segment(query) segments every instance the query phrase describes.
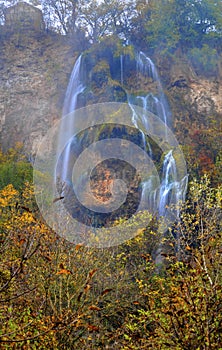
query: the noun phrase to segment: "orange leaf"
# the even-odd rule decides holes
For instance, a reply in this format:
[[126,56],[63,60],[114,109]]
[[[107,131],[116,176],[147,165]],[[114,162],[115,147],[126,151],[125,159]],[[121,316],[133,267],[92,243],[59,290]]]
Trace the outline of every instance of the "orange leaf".
[[86,284],[84,287],[84,291],[86,294],[91,287],[89,284]]
[[106,289],[103,291],[102,291],[101,295],[103,296],[104,295],[113,290],[110,288],[108,288]]
[[75,250],[78,251],[83,245],[84,244],[80,243],[75,246]]
[[21,245],[25,243],[25,239],[20,239],[22,240],[19,240],[18,244]]
[[95,310],[97,311],[102,310],[100,308],[94,305],[91,305],[89,308],[89,310]]
[[68,275],[66,274],[71,274],[71,271],[66,269],[62,269],[55,274],[57,275],[64,274]]

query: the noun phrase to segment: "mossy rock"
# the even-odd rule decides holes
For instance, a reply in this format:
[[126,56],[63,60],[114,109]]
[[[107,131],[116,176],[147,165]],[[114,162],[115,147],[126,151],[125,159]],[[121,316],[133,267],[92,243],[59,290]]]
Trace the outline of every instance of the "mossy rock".
[[93,84],[95,84],[98,88],[108,83],[108,80],[110,76],[110,69],[109,64],[104,60],[102,60],[97,63],[97,64],[93,69],[91,75],[91,79]]
[[107,97],[108,97],[110,101],[121,102],[127,102],[127,96],[126,91],[117,83],[113,82],[107,86],[105,93]]

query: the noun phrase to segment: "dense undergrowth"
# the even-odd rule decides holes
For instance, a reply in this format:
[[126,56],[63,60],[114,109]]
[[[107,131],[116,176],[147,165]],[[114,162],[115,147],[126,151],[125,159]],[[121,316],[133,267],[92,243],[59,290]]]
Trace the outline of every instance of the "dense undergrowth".
[[[221,254],[222,250],[221,221],[222,187],[217,184],[212,185],[209,177],[205,174],[199,179],[190,179],[187,200],[182,209],[180,219],[163,238],[158,233],[158,223],[154,218],[144,230],[140,230],[135,238],[120,246],[100,250],[86,247],[82,244],[74,245],[64,240],[47,227],[39,212],[34,199],[33,187],[30,177],[29,165],[20,150],[10,150],[8,156],[1,154],[0,235],[1,260],[0,265],[0,308],[1,320],[0,341],[2,349],[170,349],[221,349],[222,319],[222,298]],[[154,262],[155,252],[161,244],[163,263],[158,267]],[[5,169],[19,169],[13,178],[8,177]]]

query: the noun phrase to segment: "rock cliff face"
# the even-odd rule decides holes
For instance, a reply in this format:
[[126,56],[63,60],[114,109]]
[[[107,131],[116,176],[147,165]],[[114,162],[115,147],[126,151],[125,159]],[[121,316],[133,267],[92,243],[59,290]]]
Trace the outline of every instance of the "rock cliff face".
[[166,86],[168,93],[169,100],[170,100],[176,125],[184,120],[187,124],[187,128],[194,126],[195,124],[200,127],[208,127],[210,118],[214,117],[216,123],[219,125],[221,121],[222,109],[222,75],[220,70],[218,70],[218,74],[213,75],[207,79],[205,75],[198,75],[188,60],[183,57],[178,57],[179,63],[173,63],[168,72],[169,80],[168,84]]
[[[64,37],[39,31],[15,31],[1,35],[0,70],[0,140],[3,149],[13,146],[18,141],[24,143],[25,149],[30,156],[34,154],[40,140],[50,127],[60,118],[66,89],[71,71],[77,56],[73,43],[66,41]],[[180,137],[179,141],[183,143],[189,142],[189,134],[191,129],[208,125],[210,118],[214,117],[219,128],[222,112],[222,76],[219,75],[208,79],[197,75],[188,61],[179,58],[168,65],[157,57],[155,61],[163,79],[164,86],[173,114],[174,126]],[[87,99],[94,103],[104,101],[104,95],[99,88],[105,81],[108,95],[108,100],[112,100],[116,95],[118,101],[125,101],[126,97],[120,85],[115,83],[109,76],[105,77],[105,71],[109,68],[107,62],[103,61],[103,65],[99,67],[97,62],[91,73],[94,85],[94,96],[89,92]]]
[[23,142],[25,146],[26,151],[31,154],[35,152],[38,142],[47,130],[61,115],[62,106],[67,83],[72,67],[76,58],[69,44],[64,43],[63,38],[43,33],[19,33],[11,33],[8,37],[4,38],[1,43],[2,49],[0,56],[0,123],[1,143],[4,149],[12,146],[17,141]]
[[9,7],[5,10],[5,24],[9,32],[10,31],[15,31],[28,30],[32,29],[36,31],[40,31],[44,30],[44,24],[43,15],[40,9],[29,4],[25,2],[18,2],[16,5]]

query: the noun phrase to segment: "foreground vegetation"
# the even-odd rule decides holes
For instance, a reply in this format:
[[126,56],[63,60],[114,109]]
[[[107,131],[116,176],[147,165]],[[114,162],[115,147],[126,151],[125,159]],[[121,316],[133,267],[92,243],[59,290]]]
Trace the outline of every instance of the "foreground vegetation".
[[[17,169],[18,163],[23,170],[15,177],[10,179],[12,183],[2,183],[0,196],[1,226],[0,249],[1,253],[0,272],[0,308],[1,320],[0,341],[2,349],[168,349],[221,349],[222,319],[222,288],[221,257],[222,249],[221,222],[222,188],[218,184],[213,187],[208,176],[204,175],[198,180],[190,180],[188,198],[181,213],[181,220],[174,225],[164,237],[157,235],[157,222],[154,220],[132,240],[120,246],[101,250],[85,247],[81,244],[74,246],[59,237],[47,227],[40,215],[35,203],[32,184],[29,180],[28,163],[21,159],[21,152],[10,150],[14,160],[1,156],[1,172],[10,169],[9,162]],[[157,266],[152,259],[159,243],[163,245],[162,256],[165,263],[161,266]]]

